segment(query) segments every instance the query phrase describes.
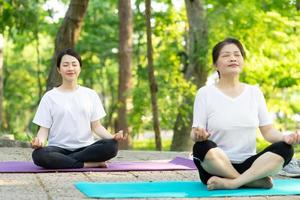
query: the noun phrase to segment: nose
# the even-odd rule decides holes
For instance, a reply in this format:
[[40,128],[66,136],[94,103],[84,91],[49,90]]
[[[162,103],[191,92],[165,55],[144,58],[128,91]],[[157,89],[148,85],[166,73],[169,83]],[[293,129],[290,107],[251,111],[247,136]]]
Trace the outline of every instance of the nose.
[[74,68],[74,66],[70,65],[69,64],[67,69],[69,70],[73,70]]
[[230,61],[236,61],[236,57],[233,53],[230,57]]

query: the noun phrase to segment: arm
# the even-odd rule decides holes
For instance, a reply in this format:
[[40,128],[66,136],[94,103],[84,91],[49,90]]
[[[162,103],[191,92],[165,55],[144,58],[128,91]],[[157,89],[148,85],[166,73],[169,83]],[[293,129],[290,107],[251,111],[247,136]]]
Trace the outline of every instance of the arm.
[[282,133],[275,129],[274,129],[272,125],[266,125],[264,126],[260,126],[259,128],[261,133],[265,140],[267,140],[269,142],[273,143],[277,142],[282,141],[284,140],[283,136],[284,136]]
[[262,124],[263,125],[259,127],[260,129],[260,131],[265,139],[270,142],[273,143],[281,141],[283,141],[288,144],[294,144],[299,143],[300,140],[299,131],[294,132],[296,133],[288,134],[283,134],[281,133],[277,130],[272,127],[270,117],[269,119],[266,103],[264,97],[261,91],[259,89],[258,92],[258,97],[259,109],[258,111],[260,124]]
[[192,140],[196,142],[199,141],[203,141],[208,139],[210,135],[205,129],[207,121],[207,105],[203,88],[201,89],[199,89],[196,95],[194,103],[193,112],[193,121],[191,133],[190,135]]
[[40,127],[36,137],[31,141],[31,145],[33,149],[37,149],[43,147],[45,144],[48,137],[49,132],[49,128],[41,127]]
[[100,137],[104,139],[112,139],[113,137],[113,135],[108,132],[100,123],[99,121],[93,121],[95,122],[91,122],[91,127],[93,132]]
[[293,145],[291,144],[296,144],[300,143],[300,131],[298,130],[295,131],[295,133],[287,134],[283,134],[281,133],[277,130],[272,127],[272,125],[265,125],[267,126],[263,126],[259,127],[262,134],[265,139],[270,142],[273,143],[281,141],[283,141],[288,144]]
[[91,122],[91,127],[93,132],[100,137],[104,139],[114,139],[118,141],[120,140],[124,140],[128,137],[125,135],[123,135],[123,131],[120,131],[114,135],[113,135],[106,130],[101,124],[98,120],[97,121]]

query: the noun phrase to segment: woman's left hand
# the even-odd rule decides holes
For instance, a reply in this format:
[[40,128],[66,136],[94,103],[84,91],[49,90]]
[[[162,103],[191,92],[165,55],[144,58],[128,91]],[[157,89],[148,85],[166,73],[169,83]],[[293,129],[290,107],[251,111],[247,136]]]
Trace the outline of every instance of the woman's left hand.
[[292,144],[290,145],[295,144],[299,144],[300,142],[300,130],[296,130],[295,133],[288,134],[283,136],[284,143],[285,142],[288,144]]
[[127,134],[123,134],[123,130],[121,130],[117,132],[113,137],[113,139],[117,141],[126,140],[127,138]]

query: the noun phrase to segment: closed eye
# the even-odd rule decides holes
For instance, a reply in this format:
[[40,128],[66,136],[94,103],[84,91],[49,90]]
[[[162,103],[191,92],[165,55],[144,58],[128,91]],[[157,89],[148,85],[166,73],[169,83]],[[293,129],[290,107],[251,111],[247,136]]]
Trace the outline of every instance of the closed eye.
[[231,55],[227,54],[223,54],[222,57],[229,57]]

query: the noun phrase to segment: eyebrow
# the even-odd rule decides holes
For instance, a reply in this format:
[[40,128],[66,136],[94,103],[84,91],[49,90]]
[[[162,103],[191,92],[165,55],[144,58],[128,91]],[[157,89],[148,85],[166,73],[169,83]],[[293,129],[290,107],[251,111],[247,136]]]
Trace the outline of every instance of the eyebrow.
[[76,64],[78,62],[74,61],[70,62],[64,61],[63,64],[68,64],[69,63]]
[[[226,52],[220,52],[220,54],[232,53],[229,51],[224,51]],[[233,53],[242,53],[239,51],[235,51]]]

